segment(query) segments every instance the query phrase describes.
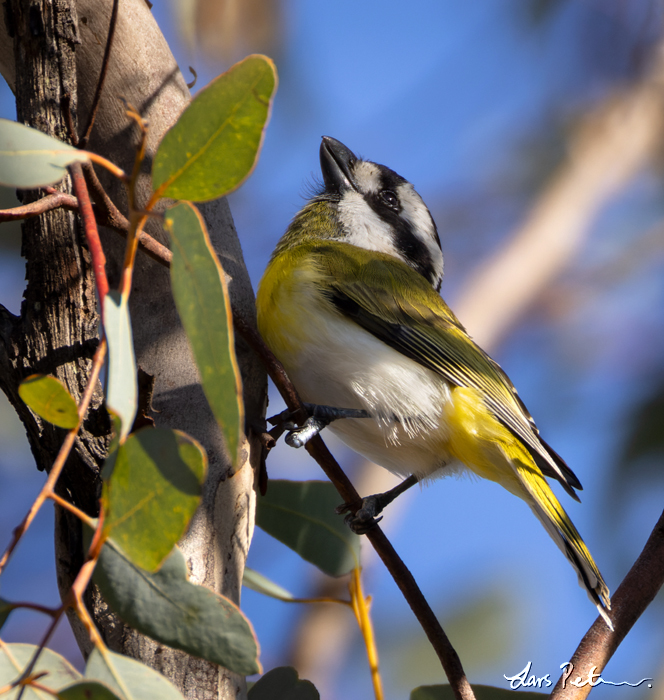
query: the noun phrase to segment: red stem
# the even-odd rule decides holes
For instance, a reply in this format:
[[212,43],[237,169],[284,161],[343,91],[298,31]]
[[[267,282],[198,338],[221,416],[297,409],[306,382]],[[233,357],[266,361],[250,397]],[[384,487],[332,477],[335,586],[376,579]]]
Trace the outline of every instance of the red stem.
[[106,260],[100,240],[95,218],[90,200],[88,191],[80,163],[73,163],[69,168],[72,178],[74,191],[78,200],[79,210],[83,223],[85,233],[92,259],[100,305],[100,312],[103,319],[103,305],[104,299],[109,290],[109,286],[105,269]]

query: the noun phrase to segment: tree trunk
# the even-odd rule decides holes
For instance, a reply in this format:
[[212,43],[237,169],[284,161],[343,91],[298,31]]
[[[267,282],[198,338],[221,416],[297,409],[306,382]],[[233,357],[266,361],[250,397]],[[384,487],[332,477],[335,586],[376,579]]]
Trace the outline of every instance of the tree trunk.
[[[168,271],[139,253],[134,278],[131,307],[137,363],[155,379],[153,402],[156,423],[184,430],[204,444],[211,464],[201,507],[181,545],[188,562],[192,581],[206,585],[239,603],[242,573],[254,526],[254,469],[262,451],[256,440],[245,437],[242,463],[232,475],[222,438],[202,393],[197,373],[171,297]],[[0,384],[25,424],[38,467],[49,470],[65,432],[45,424],[28,411],[17,395],[19,380],[34,371],[57,374],[77,398],[84,387],[97,338],[97,313],[87,250],[73,215],[61,210],[24,222],[23,253],[27,260],[28,286],[19,318],[0,307]],[[98,81],[112,4],[83,0],[72,10],[73,0],[10,0],[0,30],[0,69],[17,96],[18,119],[67,141],[62,106],[68,98],[74,124],[78,113],[85,124]],[[186,105],[190,95],[171,53],[144,0],[122,0],[107,79],[89,147],[130,171],[139,134],[124,112],[121,95],[147,119],[150,129],[146,165],[139,187],[139,205],[148,200],[149,168],[156,145]],[[212,664],[163,647],[118,623],[93,591],[91,605],[97,625],[112,648],[142,660],[168,676],[187,697],[234,698],[244,695],[244,680]],[[77,446],[60,481],[65,494],[87,512],[95,513],[99,494],[99,470],[107,446],[109,425],[99,389]],[[254,298],[227,203],[223,199],[200,207],[227,276],[234,310],[251,319],[254,315]],[[59,584],[67,589],[81,562],[80,526],[59,512],[55,529]],[[240,343],[236,345],[243,379],[247,423],[262,414],[266,392],[265,375],[251,352]],[[118,280],[125,242],[114,231],[101,231],[111,286]],[[122,210],[127,202],[123,186],[99,172],[109,194]],[[73,620],[73,626],[84,655],[91,648],[83,628]],[[163,231],[155,225],[148,232],[165,242]],[[16,57],[9,52],[14,41]]]

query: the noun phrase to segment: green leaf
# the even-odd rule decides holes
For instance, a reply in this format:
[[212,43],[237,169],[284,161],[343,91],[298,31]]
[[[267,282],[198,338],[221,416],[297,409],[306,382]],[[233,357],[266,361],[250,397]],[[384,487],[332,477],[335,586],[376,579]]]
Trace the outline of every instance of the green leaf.
[[152,172],[153,188],[161,196],[197,201],[205,201],[219,197],[238,187],[254,168],[271,108],[272,100],[277,84],[276,68],[269,58],[259,55],[252,55],[237,63],[227,72],[219,76],[197,94],[175,124],[164,136],[155,155]]
[[16,608],[13,606],[15,605],[4,599],[0,598],[0,630],[3,626],[11,612]]
[[320,700],[319,692],[311,682],[306,680],[299,680],[297,671],[291,667],[278,667],[268,672],[259,679],[248,692],[248,700]]
[[21,189],[32,189],[56,183],[65,176],[67,165],[78,161],[83,162],[88,160],[87,153],[45,134],[38,130],[10,120],[0,119],[0,184]]
[[[45,648],[40,655],[34,670],[35,673],[48,672],[38,681],[43,685],[54,690],[58,689],[81,679],[81,674],[63,657],[49,649]],[[0,687],[4,687],[18,678],[31,660],[38,647],[30,644],[5,644],[0,647]],[[23,700],[43,700],[45,696],[43,692],[27,688],[23,695]],[[21,689],[16,689],[2,695],[2,700],[15,700]]]
[[170,268],[173,293],[178,311],[191,346],[201,378],[202,387],[212,411],[222,430],[232,463],[237,464],[240,432],[244,424],[241,379],[235,355],[231,308],[224,274],[213,250],[204,224],[196,208],[188,203],[180,203],[168,209],[165,216],[165,225],[170,234],[173,257]]
[[238,608],[231,601],[201,586],[193,584],[187,580],[187,566],[181,551],[175,547],[158,572],[151,574],[137,567],[117,549],[112,541],[106,541],[93,576],[110,607],[130,626],[164,644],[221,665],[242,675],[249,675],[260,672],[260,665],[257,659],[258,647],[251,625]]
[[342,576],[359,565],[359,537],[350,531],[340,516],[335,513],[335,508],[339,503],[339,495],[330,482],[310,481],[302,482],[282,480],[269,480],[267,495],[258,498],[256,524],[271,535],[297,552],[300,556],[331,576]]
[[111,691],[108,686],[96,681],[82,681],[62,689],[57,693],[58,700],[120,700],[120,696]]
[[33,374],[21,382],[18,391],[21,398],[35,413],[45,420],[59,427],[69,430],[76,427],[78,420],[78,410],[76,402],[60,380],[52,376]]
[[170,552],[174,544],[182,537],[200,501],[201,487],[206,475],[207,457],[199,444],[184,433],[166,428],[145,427],[130,435],[118,449],[110,478],[104,485],[103,499],[105,514],[104,533],[113,538],[123,551],[135,564],[149,570],[155,570]]
[[286,601],[294,600],[296,598],[288,591],[258,572],[246,566],[243,573],[243,586],[267,596]]
[[90,680],[95,680],[105,684],[123,700],[183,700],[183,696],[179,692],[167,679],[154,670],[131,658],[106,650],[102,654],[96,647],[89,656],[85,671],[85,677]]
[[[513,690],[482,685],[477,685],[473,684],[472,688],[475,694],[476,700],[540,700],[543,698],[549,697],[549,693],[524,692],[520,690]],[[455,695],[450,685],[433,685],[431,686],[421,686],[413,690],[410,696],[410,700],[455,700]]]
[[119,292],[111,291],[104,297],[104,330],[108,344],[107,401],[108,409],[120,417],[122,424],[120,440],[122,443],[131,430],[137,409],[137,376],[129,311],[126,298],[122,298]]

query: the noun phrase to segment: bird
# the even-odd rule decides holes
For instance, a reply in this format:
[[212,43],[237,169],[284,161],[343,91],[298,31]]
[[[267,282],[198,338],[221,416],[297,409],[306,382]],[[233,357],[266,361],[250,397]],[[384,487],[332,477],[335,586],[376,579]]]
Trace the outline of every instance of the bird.
[[346,518],[355,532],[364,532],[377,522],[376,515],[400,493],[416,483],[465,472],[493,481],[524,500],[577,572],[580,583],[611,630],[609,590],[582,537],[548,485],[547,477],[555,479],[577,501],[581,483],[565,462],[545,441],[507,374],[473,340],[439,294],[443,275],[443,255],[437,228],[429,210],[411,183],[388,167],[357,157],[346,145],[325,135],[320,146],[321,186],[291,222],[271,256],[257,292],[257,324],[264,341],[284,367],[311,414],[303,437],[292,431],[291,444],[299,445],[324,426],[359,454],[405,479],[389,492],[365,498],[359,512]]

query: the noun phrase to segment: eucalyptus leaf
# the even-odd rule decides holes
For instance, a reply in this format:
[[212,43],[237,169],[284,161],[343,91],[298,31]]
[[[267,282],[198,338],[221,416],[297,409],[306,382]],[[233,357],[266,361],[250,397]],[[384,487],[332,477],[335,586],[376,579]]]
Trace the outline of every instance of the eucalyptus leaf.
[[[41,684],[53,690],[57,690],[81,679],[81,674],[63,657],[50,649],[46,648],[41,652],[33,673],[46,673],[38,680]],[[3,687],[18,679],[31,660],[38,647],[30,644],[2,644],[0,648],[0,687]],[[43,700],[45,696],[42,691],[36,691],[28,687],[22,695],[23,700]],[[21,689],[15,689],[2,695],[2,700],[16,700]]]
[[196,201],[206,201],[226,194],[239,186],[254,168],[270,112],[277,81],[276,68],[269,58],[259,55],[252,55],[239,62],[198,92],[176,123],[165,135],[159,146],[154,159],[152,174],[153,187],[159,196]]
[[224,273],[216,257],[200,214],[191,204],[182,202],[168,209],[165,215],[165,225],[170,234],[173,257],[170,269],[174,299],[200,373],[203,390],[213,413],[222,430],[232,463],[237,465],[240,434],[244,421],[241,378],[235,354],[231,307]]
[[267,494],[257,499],[256,525],[295,551],[303,558],[331,576],[340,576],[346,574],[359,565],[359,537],[350,531],[340,516],[336,514],[335,508],[339,503],[339,494],[330,482],[318,481],[304,481],[270,480]]
[[48,422],[65,429],[72,430],[78,423],[78,410],[76,402],[60,380],[52,376],[33,374],[21,382],[18,391],[20,397],[35,413]]
[[67,172],[66,167],[75,162],[83,162],[88,160],[87,154],[36,129],[7,119],[0,119],[0,185],[23,189],[31,189],[51,185],[62,179]]
[[157,573],[150,573],[136,566],[111,541],[107,541],[102,549],[93,577],[110,607],[124,622],[161,643],[221,665],[242,675],[249,675],[260,672],[257,641],[250,624],[238,607],[226,598],[187,580],[187,566],[181,551],[175,547]]
[[243,574],[243,586],[252,590],[273,598],[285,601],[290,601],[296,598],[288,591],[263,575],[249,567],[245,567]]
[[207,468],[207,457],[199,443],[183,433],[167,428],[145,427],[132,434],[118,447],[109,479],[104,485],[102,500],[105,514],[104,533],[113,538],[123,551],[135,564],[149,570],[155,570],[170,552],[174,544],[183,536],[199,503]]
[[132,427],[137,409],[137,375],[130,318],[127,300],[116,291],[109,291],[104,298],[104,330],[108,345],[108,364],[106,402],[109,409],[121,419],[120,442],[124,441]]

